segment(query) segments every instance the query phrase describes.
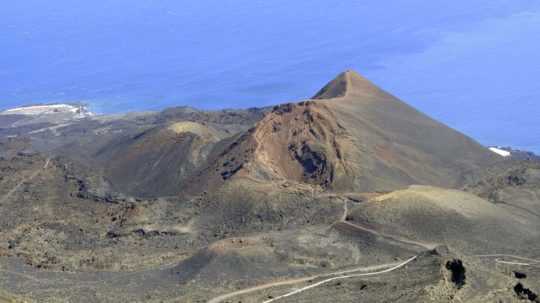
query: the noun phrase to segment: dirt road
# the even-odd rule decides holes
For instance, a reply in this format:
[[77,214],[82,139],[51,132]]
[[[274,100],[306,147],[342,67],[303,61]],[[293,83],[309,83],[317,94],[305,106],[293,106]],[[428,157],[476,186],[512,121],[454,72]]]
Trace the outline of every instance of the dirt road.
[[344,212],[339,223],[348,225],[349,226],[360,231],[369,233],[378,237],[403,244],[408,245],[419,247],[423,249],[431,250],[435,249],[439,245],[435,243],[427,243],[409,239],[395,235],[391,235],[383,233],[365,226],[360,225],[356,223],[352,223],[347,221],[348,213],[349,211],[348,206],[348,202],[344,200]]
[[417,255],[395,266],[382,271],[374,272],[359,274],[354,274],[334,277],[316,283],[296,290],[280,296],[265,301],[262,303],[269,303],[274,302],[281,299],[295,295],[305,291],[322,285],[333,281],[338,280],[358,277],[362,277],[378,275],[388,273],[399,269],[405,266],[417,258]]
[[[269,303],[310,289],[338,279],[342,279],[382,274],[396,270],[418,258],[415,256],[401,263],[384,264],[375,266],[365,267],[358,268],[321,275],[269,283],[240,290],[219,296],[208,301],[207,303],[219,303],[231,298],[275,287],[298,284],[324,277],[333,276],[332,277],[281,296],[266,301],[263,303]],[[434,249],[439,245],[410,240],[397,236],[384,234],[378,231],[362,226],[348,222],[347,219],[349,211],[348,206],[348,202],[344,200],[343,209],[343,214],[340,219],[336,224],[344,224],[357,230],[369,233],[387,240],[421,248],[430,250]],[[358,274],[357,272],[369,270],[377,270],[386,268],[380,271],[367,273]],[[348,275],[350,273],[357,273]]]
[[[507,254],[488,254],[484,255],[474,255],[474,257],[485,258],[495,258],[494,262],[501,264],[512,265],[523,266],[536,267],[540,268],[540,260],[533,259],[525,257],[515,255]],[[501,260],[500,258],[513,259],[515,259],[513,260]],[[514,260],[520,260],[518,261],[514,261]]]
[[312,285],[305,289],[306,290],[310,288],[314,285],[318,286],[325,283],[336,279],[337,278],[342,278],[340,279],[356,276],[354,275],[346,275],[344,274],[366,271],[385,269],[381,271],[359,274],[355,275],[367,276],[376,274],[380,274],[392,271],[402,267],[416,258],[416,256],[408,260],[400,263],[391,263],[378,265],[374,266],[362,267],[320,275],[301,278],[268,283],[225,294],[214,298],[206,302],[209,303],[219,303],[231,298],[275,287],[291,285],[302,283],[321,278],[335,276],[335,277],[327,279]]

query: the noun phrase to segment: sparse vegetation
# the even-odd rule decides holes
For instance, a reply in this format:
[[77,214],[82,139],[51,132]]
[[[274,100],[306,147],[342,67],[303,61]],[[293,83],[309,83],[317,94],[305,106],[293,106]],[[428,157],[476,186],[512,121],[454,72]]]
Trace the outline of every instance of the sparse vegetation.
[[[536,267],[540,228],[540,165],[533,160],[500,162],[494,154],[471,139],[419,113],[351,70],[330,82],[313,100],[260,109],[207,111],[179,107],[158,112],[55,121],[56,113],[44,118],[0,116],[0,286],[11,294],[0,296],[0,302],[19,296],[38,302],[204,302],[317,302],[490,302],[515,298],[538,302],[535,286],[540,280]],[[508,255],[488,255],[497,251]]]

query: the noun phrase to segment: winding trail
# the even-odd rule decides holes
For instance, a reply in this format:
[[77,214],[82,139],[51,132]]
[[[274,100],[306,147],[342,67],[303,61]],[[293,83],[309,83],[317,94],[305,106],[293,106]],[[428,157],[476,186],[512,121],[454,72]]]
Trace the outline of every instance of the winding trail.
[[373,229],[354,223],[348,222],[347,219],[349,211],[348,206],[348,202],[344,200],[344,212],[339,223],[337,224],[344,224],[355,229],[360,231],[369,233],[375,236],[383,238],[387,240],[407,245],[419,247],[423,249],[432,250],[436,248],[440,244],[432,243],[428,243],[417,241],[394,235],[385,234]]
[[339,222],[341,223],[363,232],[369,233],[373,235],[384,239],[391,242],[394,242],[410,246],[414,246],[421,249],[432,250],[439,246],[438,244],[433,244],[412,240],[397,236],[393,235],[385,234],[370,228],[349,222]]
[[[515,255],[507,254],[487,254],[485,255],[474,255],[474,257],[485,258],[495,258],[495,262],[500,264],[513,265],[523,266],[536,267],[540,268],[540,260],[533,259]],[[502,260],[498,258],[506,258],[524,261],[525,262],[519,262],[503,260]]]
[[286,294],[264,301],[263,303],[269,303],[288,297],[298,294],[305,291],[336,280],[351,278],[360,277],[371,276],[383,274],[391,272],[399,269],[405,266],[417,258],[417,256],[415,256],[391,268],[384,270],[376,272],[365,273],[359,274],[354,274],[334,277],[316,283],[296,290]]
[[219,303],[231,298],[242,295],[270,288],[306,282],[312,279],[317,278],[316,276],[312,277],[309,277],[296,279],[286,280],[285,281],[269,283],[249,288],[225,294],[209,300],[207,303]]
[[[277,282],[273,282],[252,287],[240,290],[222,295],[209,300],[207,303],[219,303],[234,297],[247,294],[254,292],[276,287],[280,286],[284,286],[297,284],[311,281],[316,279],[333,276],[338,276],[324,280],[315,284],[315,287],[339,278],[353,277],[354,275],[344,276],[346,274],[365,271],[385,269],[381,271],[361,274],[359,275],[366,276],[385,273],[392,271],[402,267],[416,258],[416,256],[408,260],[400,263],[391,263],[365,267],[361,267],[348,270],[341,271],[318,275],[295,279],[291,279]],[[328,282],[321,283],[321,282],[326,281]],[[304,290],[310,289],[308,288]]]
[[[286,280],[278,282],[269,283],[229,293],[211,299],[206,303],[219,303],[234,297],[247,294],[258,291],[280,286],[292,285],[306,282],[325,277],[332,277],[291,292],[263,302],[268,303],[303,292],[330,282],[335,280],[359,277],[378,275],[394,271],[403,267],[417,258],[417,255],[403,262],[397,263],[385,264],[367,267],[363,267],[320,275],[313,276],[302,278]],[[395,242],[423,249],[431,250],[436,248],[438,244],[430,244],[407,239],[392,235],[388,235],[369,228],[348,222],[347,219],[349,211],[348,201],[344,201],[343,206],[343,213],[339,221],[334,224],[342,224],[363,232],[366,232],[389,241]],[[369,270],[380,270],[380,271],[364,273],[357,273]]]
[[513,265],[522,266],[535,267],[540,268],[540,265],[539,267],[538,263],[529,263],[515,262],[500,260],[496,259],[495,262],[500,264]]
[[533,259],[519,256],[515,255],[507,254],[487,254],[483,255],[473,255],[476,257],[485,258],[489,258],[496,257],[494,258],[504,257],[516,259],[526,261],[532,262],[533,264],[540,263],[540,260]]
[[29,176],[25,178],[24,178],[1,198],[0,199],[0,204],[6,202],[15,192],[19,190],[22,185],[27,182],[30,181],[39,175],[42,171],[48,167],[51,159],[47,158],[43,167],[40,169],[34,172]]

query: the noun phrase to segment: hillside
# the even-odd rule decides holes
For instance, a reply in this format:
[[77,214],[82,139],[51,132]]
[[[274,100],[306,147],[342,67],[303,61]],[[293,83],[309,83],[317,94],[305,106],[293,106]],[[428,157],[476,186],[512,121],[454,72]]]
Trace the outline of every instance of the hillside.
[[206,302],[210,303],[333,302],[538,302],[540,279],[540,191],[540,164],[532,158],[501,157],[472,139],[424,115],[351,70],[330,81],[312,99],[260,109],[204,111],[186,107],[169,108],[164,111],[78,117],[54,107],[32,107],[12,110],[0,117],[0,218],[0,301],[53,302]]
[[433,120],[380,89],[356,73],[349,71],[340,75],[324,87],[313,99],[295,104],[286,104],[277,106],[252,128],[227,145],[210,163],[209,175],[203,175],[204,180],[217,180],[216,171],[226,180],[232,177],[277,182],[291,182],[316,185],[325,190],[340,191],[389,191],[415,184],[433,185],[450,188],[459,187],[464,176],[484,167],[496,160],[496,156],[472,139]]

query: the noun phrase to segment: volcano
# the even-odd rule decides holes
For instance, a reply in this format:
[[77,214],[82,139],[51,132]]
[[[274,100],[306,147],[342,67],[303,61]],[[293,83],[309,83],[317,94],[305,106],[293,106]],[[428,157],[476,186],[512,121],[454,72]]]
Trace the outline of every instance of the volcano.
[[357,191],[364,192],[389,191],[406,187],[413,184],[431,185],[449,188],[458,187],[470,172],[489,165],[496,157],[487,149],[472,139],[434,120],[381,89],[354,71],[346,71],[324,86],[312,99],[297,103],[278,105],[252,128],[223,148],[214,160],[211,172],[217,171],[224,180],[232,178],[246,178],[264,181],[289,182],[317,185],[326,190],[349,192]]

